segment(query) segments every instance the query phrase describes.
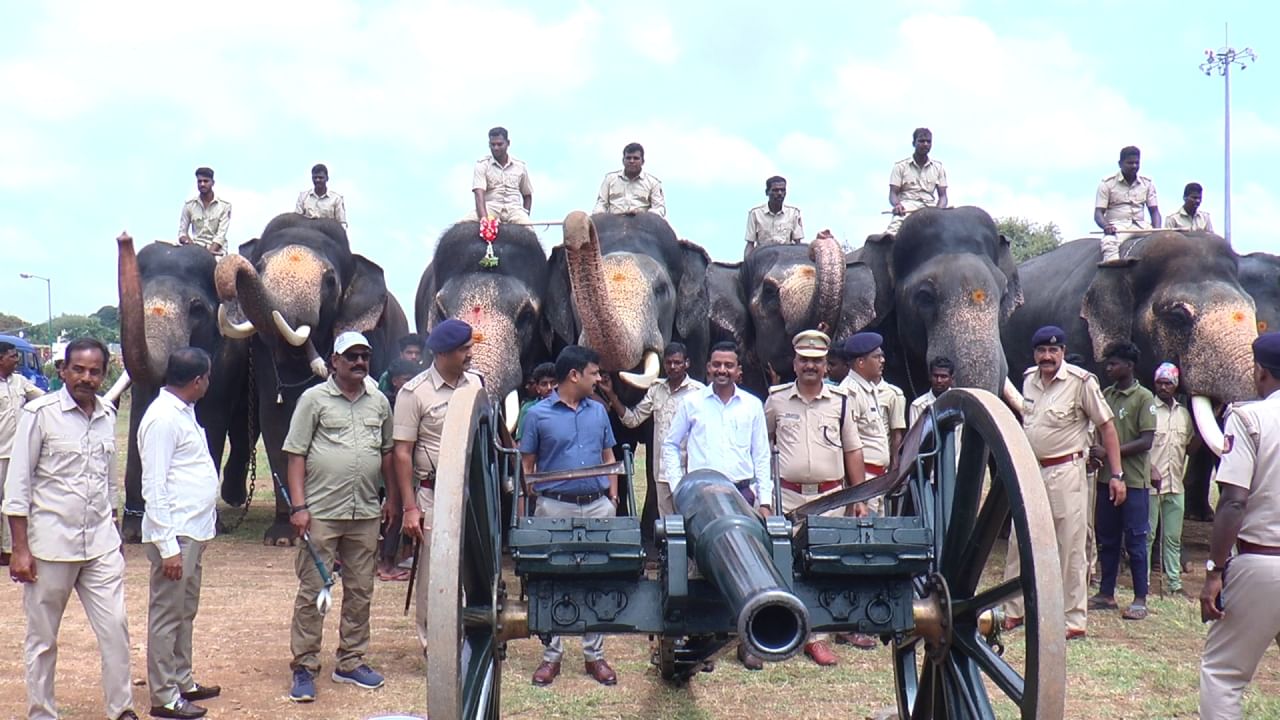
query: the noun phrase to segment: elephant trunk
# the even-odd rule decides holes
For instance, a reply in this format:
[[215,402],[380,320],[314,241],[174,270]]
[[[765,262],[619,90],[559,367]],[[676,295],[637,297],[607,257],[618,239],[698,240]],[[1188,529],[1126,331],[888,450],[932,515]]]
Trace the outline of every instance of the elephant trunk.
[[253,327],[259,330],[271,346],[284,342],[291,346],[303,348],[309,366],[315,375],[325,379],[328,374],[324,359],[320,358],[310,337],[310,327],[304,326],[295,331],[274,307],[269,294],[260,276],[247,259],[239,255],[226,255],[218,264],[215,270],[215,285],[220,299],[225,303],[236,301]]
[[1207,447],[1220,456],[1225,449],[1225,438],[1213,412],[1213,402],[1236,402],[1252,399],[1255,394],[1251,345],[1256,336],[1256,316],[1253,304],[1239,300],[1212,308],[1204,313],[1196,324],[1188,350],[1182,358],[1181,388],[1192,397],[1190,405],[1197,428]]
[[814,263],[816,270],[813,319],[815,327],[819,323],[824,324],[828,335],[835,332],[839,322],[844,291],[845,259],[842,249],[833,236],[821,235],[810,245],[810,258]]
[[925,363],[937,357],[947,357],[955,364],[954,387],[979,388],[998,395],[1007,394],[1003,383],[1007,377],[1007,364],[1000,338],[999,309],[995,301],[984,295],[980,301],[975,293],[946,307],[939,316],[947,319],[945,327],[934,327],[929,331]]
[[[582,343],[600,353],[602,369],[608,371],[629,370],[640,363],[646,349],[642,331],[647,327],[642,318],[626,317],[619,310],[620,302],[630,306],[636,301],[636,297],[618,297],[618,302],[613,301],[606,279],[605,264],[596,230],[589,217],[581,211],[573,211],[564,219],[563,232],[572,299],[582,326]],[[629,281],[631,274],[624,268],[610,269],[620,282]],[[648,288],[628,288],[637,294],[647,292]]]
[[473,309],[457,316],[472,326],[475,343],[472,347],[472,369],[485,378],[487,389],[496,396],[504,395],[520,387],[522,380],[519,338],[511,318],[499,313],[481,309],[477,303]]
[[146,387],[157,387],[162,376],[163,368],[158,372],[152,367],[147,353],[147,340],[141,280],[132,238],[126,234],[118,236],[118,270],[119,306],[123,360],[126,369],[135,382]]

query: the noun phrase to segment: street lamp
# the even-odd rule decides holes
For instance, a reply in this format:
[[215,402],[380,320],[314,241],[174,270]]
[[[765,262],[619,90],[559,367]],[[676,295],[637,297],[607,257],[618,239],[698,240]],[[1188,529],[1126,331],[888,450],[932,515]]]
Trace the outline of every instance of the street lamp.
[[1224,26],[1224,47],[1217,50],[1209,49],[1205,51],[1205,61],[1200,65],[1200,69],[1206,76],[1210,76],[1216,72],[1224,78],[1224,238],[1229,242],[1231,238],[1231,205],[1230,192],[1231,170],[1230,133],[1230,69],[1234,64],[1242,70],[1247,69],[1248,63],[1256,61],[1257,55],[1250,47],[1239,51],[1229,46],[1226,30]]
[[53,352],[53,346],[55,339],[53,333],[51,296],[51,282],[50,278],[28,273],[20,273],[20,277],[24,279],[36,279],[46,281],[47,291],[48,329],[49,339],[50,357],[52,360]]

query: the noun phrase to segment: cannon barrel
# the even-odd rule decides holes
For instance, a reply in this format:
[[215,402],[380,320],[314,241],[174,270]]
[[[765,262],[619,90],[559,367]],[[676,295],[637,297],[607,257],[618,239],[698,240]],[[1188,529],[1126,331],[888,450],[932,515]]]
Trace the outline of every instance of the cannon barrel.
[[719,590],[732,612],[739,637],[754,654],[771,661],[786,660],[801,651],[809,632],[808,608],[788,589],[788,584],[774,564],[769,551],[769,539],[763,524],[732,482],[719,473],[700,469],[684,477],[677,487],[674,501],[684,520],[699,568]]

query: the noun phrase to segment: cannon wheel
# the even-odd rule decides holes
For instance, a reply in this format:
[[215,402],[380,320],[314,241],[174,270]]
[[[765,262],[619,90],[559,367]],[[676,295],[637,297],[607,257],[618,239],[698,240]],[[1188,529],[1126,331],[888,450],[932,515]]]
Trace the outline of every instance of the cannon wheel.
[[501,664],[505,651],[497,618],[506,592],[501,577],[501,549],[500,492],[497,465],[499,459],[494,443],[497,421],[484,390],[475,383],[458,389],[450,400],[442,433],[436,484],[427,593],[423,600],[428,601],[427,700],[429,718],[499,718]]
[[[994,394],[954,388],[941,396],[923,421],[937,427],[938,452],[921,453],[917,458],[903,458],[903,463],[919,463],[924,471],[914,473],[904,493],[893,501],[899,514],[919,514],[933,531],[934,557],[930,574],[915,579],[917,605],[935,608],[933,623],[916,622],[916,631],[893,640],[894,666],[900,716],[911,720],[995,717],[988,681],[1020,709],[1020,718],[1063,718],[1065,711],[1065,646],[1062,583],[1051,512],[1035,458],[1015,417]],[[1025,597],[1026,658],[1019,668],[1004,659],[998,643],[998,613],[987,612],[1020,593]],[[980,589],[984,569],[1010,519],[1021,557],[1020,576]],[[944,460],[955,457],[956,431],[963,421],[958,465]],[[927,438],[923,448],[930,450],[934,443]],[[933,431],[924,427],[926,439]]]

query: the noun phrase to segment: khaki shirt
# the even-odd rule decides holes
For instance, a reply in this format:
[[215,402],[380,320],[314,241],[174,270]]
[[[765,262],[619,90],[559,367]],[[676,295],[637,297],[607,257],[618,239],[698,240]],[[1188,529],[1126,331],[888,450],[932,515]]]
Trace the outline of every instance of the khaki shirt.
[[1213,233],[1214,231],[1209,213],[1199,209],[1193,217],[1187,214],[1185,207],[1180,207],[1177,211],[1166,216],[1163,221],[1162,227],[1177,230],[1185,230],[1202,231]]
[[850,412],[855,423],[860,441],[863,447],[864,463],[888,468],[890,460],[889,429],[874,387],[870,383],[855,372],[850,372],[840,386],[850,396]]
[[907,406],[904,393],[900,388],[882,379],[879,383],[874,384],[877,398],[882,411],[882,416],[886,419],[888,428],[890,432],[897,430],[905,430],[907,426],[906,417],[906,410]]
[[300,192],[295,208],[295,212],[310,218],[333,218],[345,228],[347,227],[347,219],[344,200],[343,196],[330,190],[323,196],[318,196],[313,189]]
[[1120,230],[1149,229],[1150,225],[1147,208],[1158,208],[1156,188],[1150,179],[1139,175],[1131,185],[1124,180],[1122,173],[1117,173],[1101,180],[1096,193],[1095,208],[1104,209],[1104,219]]
[[766,203],[751,209],[748,213],[745,241],[748,245],[759,247],[778,244],[797,244],[803,241],[804,233],[800,209],[784,204],[779,212],[773,213]]
[[[0,459],[9,458],[18,423],[19,412],[27,402],[45,394],[27,378],[15,370],[6,378],[0,378]],[[4,483],[4,478],[0,476],[0,485]]]
[[[677,410],[684,398],[705,387],[705,384],[686,375],[682,383],[673,392],[665,378],[650,386],[642,400],[635,407],[627,408],[620,418],[621,423],[627,428],[635,428],[652,416],[655,467],[652,475],[660,482],[666,482],[666,477],[662,471],[662,460],[661,443],[666,438]],[[680,454],[682,465],[687,461],[687,450],[682,447]]]
[[[1121,390],[1114,384],[1104,389],[1103,394],[1114,415],[1114,425],[1120,445],[1137,440],[1143,432],[1154,432],[1156,428],[1155,410],[1156,400],[1153,394],[1135,380],[1128,388]],[[1130,488],[1145,489],[1150,487],[1150,451],[1128,455],[1121,458],[1124,483]]]
[[214,255],[224,255],[227,249],[227,235],[231,219],[232,204],[216,196],[206,209],[198,196],[187,201],[184,205],[180,218],[179,237],[186,236],[195,244],[208,248],[215,242],[222,247]]
[[444,421],[450,398],[457,388],[481,382],[479,375],[466,371],[456,387],[448,384],[433,365],[426,370],[404,384],[398,394],[395,407],[393,437],[395,441],[414,442],[413,462],[415,483],[420,487],[433,487]]
[[937,205],[937,191],[939,187],[945,190],[948,186],[946,172],[941,163],[929,158],[923,166],[918,165],[913,156],[895,163],[891,172],[890,186],[898,188],[898,200],[908,212]]
[[[768,433],[779,454],[779,477],[790,482],[803,483],[817,483],[845,479],[844,454],[862,448],[846,391],[822,383],[820,394],[811,401],[804,399],[794,382],[774,387],[764,405]],[[840,417],[844,408],[843,423]]]
[[1274,392],[1264,400],[1233,405],[1225,423],[1224,434],[1227,440],[1227,448],[1222,455],[1217,473],[1217,483],[1245,488],[1248,492],[1243,522],[1238,538],[1247,542],[1272,547],[1280,547],[1280,392]]
[[391,407],[385,396],[377,390],[375,382],[366,378],[363,391],[353,402],[344,396],[332,376],[325,383],[307,389],[299,398],[282,448],[285,452],[306,457],[306,503],[313,518],[329,520],[353,520],[377,518],[381,512],[378,493],[383,455],[393,448]]
[[1024,376],[1023,397],[1023,422],[1028,440],[1037,458],[1045,460],[1084,451],[1088,445],[1089,421],[1098,427],[1113,419],[1113,414],[1103,397],[1095,377],[1079,367],[1063,362],[1058,372],[1046,386],[1042,383],[1038,367],[1029,367]]
[[606,174],[600,187],[593,213],[621,214],[638,211],[648,211],[664,217],[666,212],[665,201],[662,185],[659,179],[642,171],[635,179],[627,178],[624,171],[620,170]]
[[490,155],[477,160],[473,175],[473,190],[483,190],[486,209],[490,214],[500,214],[502,211],[524,209],[524,195],[532,195],[532,188],[526,166],[524,162],[508,154],[508,162],[502,166]]
[[[1156,428],[1150,458],[1151,465],[1161,476],[1162,482],[1158,490],[1159,494],[1182,494],[1184,490],[1183,480],[1187,455],[1187,448],[1193,436],[1192,420],[1187,410],[1174,399],[1169,405],[1157,399],[1155,407]],[[1152,493],[1158,492],[1153,488]]]
[[27,403],[19,421],[5,486],[2,510],[5,515],[27,517],[29,548],[34,557],[47,561],[83,561],[97,558],[120,547],[120,536],[111,517],[116,500],[115,410],[97,399],[92,414],[86,415],[65,388]]

